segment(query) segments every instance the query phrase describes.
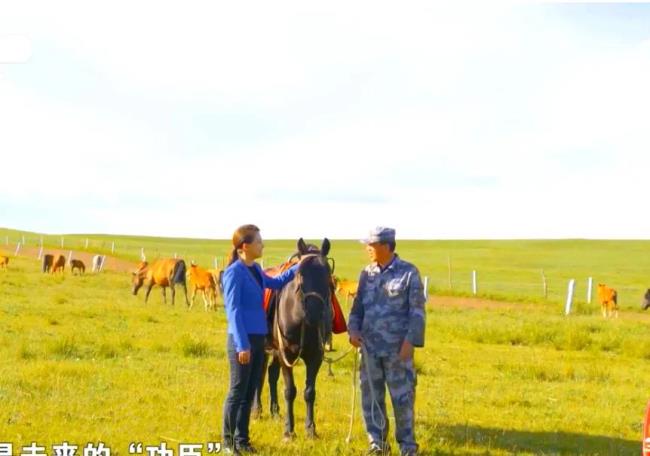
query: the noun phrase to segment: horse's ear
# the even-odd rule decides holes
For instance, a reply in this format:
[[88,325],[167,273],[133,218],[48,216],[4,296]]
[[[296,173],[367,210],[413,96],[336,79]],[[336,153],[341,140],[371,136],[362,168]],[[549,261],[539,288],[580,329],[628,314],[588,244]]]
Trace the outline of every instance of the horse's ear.
[[328,254],[330,250],[331,245],[329,240],[326,238],[324,238],[321,248],[321,254],[326,257]]
[[297,243],[297,248],[300,255],[303,255],[307,253],[308,249],[308,248],[303,238],[300,238]]

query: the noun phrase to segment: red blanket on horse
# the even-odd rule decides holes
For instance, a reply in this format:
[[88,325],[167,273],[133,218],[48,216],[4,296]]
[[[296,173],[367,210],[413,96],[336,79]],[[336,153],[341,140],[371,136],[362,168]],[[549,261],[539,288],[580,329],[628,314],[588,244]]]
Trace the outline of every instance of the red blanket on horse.
[[[332,286],[331,298],[331,302],[333,313],[332,332],[336,334],[346,333],[347,329],[346,321],[337,298],[334,292],[334,288]],[[276,276],[288,269],[293,263],[287,262],[278,267],[266,269],[265,273],[272,277]],[[264,289],[264,299],[263,303],[265,311],[268,311],[272,290],[270,289]]]

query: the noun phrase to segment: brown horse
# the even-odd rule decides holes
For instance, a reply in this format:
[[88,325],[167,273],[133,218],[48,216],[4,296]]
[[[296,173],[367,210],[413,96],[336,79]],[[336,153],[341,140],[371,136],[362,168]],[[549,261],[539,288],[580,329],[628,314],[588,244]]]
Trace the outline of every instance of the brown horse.
[[75,259],[71,259],[70,264],[71,268],[71,272],[74,274],[75,269],[77,270],[79,274],[84,274],[85,272],[85,265],[82,260]]
[[210,309],[216,310],[216,304],[217,290],[216,281],[213,275],[207,270],[201,268],[192,262],[187,275],[189,279],[191,293],[190,302],[190,308],[193,306],[197,291],[201,292],[203,297],[204,305],[206,312]]
[[51,271],[54,260],[54,256],[51,254],[46,254],[43,256],[42,263],[42,273],[46,273]]
[[0,256],[0,268],[5,269],[7,268],[9,261],[9,257],[5,256]]
[[65,267],[66,259],[65,261],[65,256],[60,254],[54,261],[52,265],[51,273],[54,274],[57,272],[61,272],[61,274],[63,274]]
[[607,318],[613,315],[618,318],[618,313],[617,292],[616,290],[604,284],[597,284],[597,293],[601,306],[603,317]]
[[[320,249],[314,246],[308,246],[301,238],[298,242],[298,256],[305,257],[293,281],[271,296],[275,301],[272,336],[273,344],[273,361],[268,370],[271,405],[271,412],[275,417],[279,412],[277,384],[281,368],[285,386],[284,394],[287,411],[285,419],[284,437],[288,439],[295,437],[295,424],[293,406],[297,393],[293,375],[293,368],[300,358],[306,366],[306,384],[304,394],[306,405],[305,425],[308,436],[316,438],[316,429],[314,421],[314,406],[316,394],[315,384],[317,375],[323,360],[324,352],[323,344],[331,330],[332,317],[330,304],[331,282],[331,270],[327,260],[331,242],[325,238]],[[253,408],[258,413],[261,409],[261,393],[264,377],[256,389]],[[268,363],[268,356],[265,362],[265,370]]]
[[137,269],[132,274],[132,291],[133,295],[137,295],[139,289],[146,283],[147,287],[145,298],[145,303],[147,303],[150,292],[154,285],[159,285],[162,289],[163,301],[166,305],[166,288],[170,286],[172,297],[172,305],[175,305],[175,285],[181,285],[183,289],[186,303],[189,308],[190,304],[187,296],[186,275],[186,266],[184,261],[180,259],[160,259],[149,265],[146,261],[139,264]]
[[357,294],[358,286],[358,282],[349,280],[341,279],[335,276],[334,278],[334,282],[336,289],[336,293],[337,293],[345,297],[346,307],[350,297],[355,298]]

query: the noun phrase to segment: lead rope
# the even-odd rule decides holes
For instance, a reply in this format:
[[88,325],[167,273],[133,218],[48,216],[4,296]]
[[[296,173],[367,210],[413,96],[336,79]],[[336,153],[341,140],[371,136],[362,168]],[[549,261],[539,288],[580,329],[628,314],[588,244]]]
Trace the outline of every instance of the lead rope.
[[276,330],[278,341],[280,355],[281,359],[285,366],[291,368],[295,366],[298,362],[302,353],[303,344],[304,338],[304,321],[301,325],[300,341],[299,350],[296,358],[293,362],[289,362],[286,357],[285,351],[284,340],[283,336],[280,329],[279,322],[279,316],[276,320]]
[[360,355],[360,351],[358,348],[355,353],[353,366],[352,377],[352,394],[351,409],[349,429],[348,434],[346,438],[346,443],[350,443],[351,441],[353,425],[355,413],[356,399],[357,384],[356,379],[356,374],[358,363],[358,359]]
[[[383,430],[386,423],[386,419],[377,398],[376,394],[370,373],[370,369],[368,361],[369,357],[366,346],[363,342],[361,347],[363,355],[363,359],[365,367],[372,400],[371,405],[371,411],[370,416],[373,424],[380,429]],[[375,415],[375,405],[379,412],[380,422],[377,421]]]

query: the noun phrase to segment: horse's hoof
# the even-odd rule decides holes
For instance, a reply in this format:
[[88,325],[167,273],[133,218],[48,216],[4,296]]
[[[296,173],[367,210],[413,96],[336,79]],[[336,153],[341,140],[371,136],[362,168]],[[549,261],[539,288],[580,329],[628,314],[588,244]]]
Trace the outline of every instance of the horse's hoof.
[[306,432],[307,437],[310,439],[317,439],[320,437],[314,429],[307,429]]
[[262,413],[261,409],[257,408],[251,410],[251,415],[253,419],[260,419],[262,415]]
[[294,440],[296,437],[296,436],[295,432],[286,432],[285,430],[284,434],[283,439],[286,443],[287,442]]

